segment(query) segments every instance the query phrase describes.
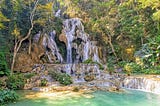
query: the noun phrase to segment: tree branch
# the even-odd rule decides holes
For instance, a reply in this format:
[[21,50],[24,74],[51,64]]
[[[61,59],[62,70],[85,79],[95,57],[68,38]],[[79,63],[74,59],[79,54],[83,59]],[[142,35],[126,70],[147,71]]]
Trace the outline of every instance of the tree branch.
[[35,3],[35,5],[32,11],[30,16],[30,20],[31,26],[26,36],[20,40],[19,44],[17,48],[17,53],[19,49],[20,48],[23,41],[29,38],[30,35],[34,25],[33,21],[34,19],[34,15],[38,4],[39,0],[37,0]]

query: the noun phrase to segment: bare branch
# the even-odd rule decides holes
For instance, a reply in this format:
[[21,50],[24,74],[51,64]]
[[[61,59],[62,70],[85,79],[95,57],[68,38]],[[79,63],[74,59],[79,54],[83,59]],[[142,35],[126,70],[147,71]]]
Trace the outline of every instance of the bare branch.
[[20,40],[19,45],[17,48],[17,53],[19,49],[20,48],[23,41],[29,38],[30,35],[34,25],[33,21],[34,19],[34,15],[38,4],[39,0],[37,0],[35,3],[34,7],[31,13],[30,18],[31,26],[26,36]]
[[35,4],[33,9],[30,15],[30,20],[31,26],[29,30],[28,31],[27,35],[23,38],[22,39],[15,42],[14,52],[13,57],[11,68],[11,75],[13,72],[14,66],[17,54],[21,46],[23,41],[29,38],[31,34],[31,30],[32,32],[34,25],[34,21],[33,23],[35,13],[38,5],[39,0],[36,0],[34,4]]

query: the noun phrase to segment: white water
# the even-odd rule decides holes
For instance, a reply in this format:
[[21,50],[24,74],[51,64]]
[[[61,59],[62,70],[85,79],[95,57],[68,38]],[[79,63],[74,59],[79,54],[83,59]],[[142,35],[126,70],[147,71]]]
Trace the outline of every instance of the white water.
[[[91,59],[94,61],[100,62],[99,61],[98,47],[93,44],[89,39],[89,35],[84,32],[84,27],[81,22],[80,19],[76,18],[71,18],[73,19],[68,19],[63,22],[65,37],[66,35],[67,43],[66,45],[67,49],[67,61],[65,62],[69,63],[73,63],[72,52],[73,52],[72,50],[73,46],[76,50],[76,55],[77,53],[76,59],[73,60],[77,62],[78,63],[84,61],[90,58]],[[78,42],[80,42],[80,45],[79,45],[72,41],[76,40],[80,40],[78,39],[82,40]],[[80,61],[81,60],[83,61]]]
[[145,77],[141,76],[143,77],[128,77],[124,79],[122,87],[123,86],[125,88],[131,89],[135,89],[144,91],[149,92],[160,94],[160,78],[154,78],[157,76],[149,77],[151,78]]
[[96,65],[92,65],[84,64],[78,63],[80,64],[65,64],[57,65],[59,64],[52,66],[54,70],[61,72],[67,73],[69,75],[73,77],[74,84],[75,83],[82,82],[86,82],[85,81],[84,79],[86,75],[90,75],[94,76],[96,80],[100,79],[100,71],[98,66]]
[[96,46],[93,46],[93,47],[94,52],[93,61],[98,62],[99,62],[98,49]]
[[90,43],[87,41],[84,45],[84,49],[83,53],[84,53],[83,61],[84,61],[88,59],[89,59],[89,53]]
[[67,63],[72,63],[72,43],[75,32],[74,29],[75,31],[76,24],[74,24],[74,21],[73,21],[68,20],[64,21],[63,25],[64,23],[64,29],[67,40]]
[[[55,60],[52,59],[53,56],[56,56],[57,57],[57,61],[58,60],[61,62],[63,62],[63,59],[60,53],[59,54],[59,50],[56,43],[54,39],[55,39],[56,33],[54,30],[53,32],[51,32],[49,36],[45,34],[43,37],[43,45],[45,49],[46,47],[46,54],[48,57],[50,63],[53,63]],[[49,50],[51,51],[47,51],[47,48],[51,49]]]

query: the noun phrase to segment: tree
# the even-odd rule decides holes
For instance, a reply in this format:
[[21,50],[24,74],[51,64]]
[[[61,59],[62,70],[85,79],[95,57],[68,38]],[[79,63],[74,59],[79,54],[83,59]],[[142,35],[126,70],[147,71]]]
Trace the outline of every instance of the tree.
[[[37,6],[39,2],[39,0],[36,0],[34,4],[34,6],[30,14],[30,22],[31,26],[28,31],[27,35],[22,38],[16,40],[15,43],[13,57],[13,59],[11,67],[11,75],[13,72],[14,66],[16,57],[19,50],[23,42],[24,41],[30,37],[31,33],[32,29],[33,31],[34,24],[34,20],[35,12],[37,8]],[[20,34],[17,28],[16,27],[13,33],[15,36],[19,36]]]

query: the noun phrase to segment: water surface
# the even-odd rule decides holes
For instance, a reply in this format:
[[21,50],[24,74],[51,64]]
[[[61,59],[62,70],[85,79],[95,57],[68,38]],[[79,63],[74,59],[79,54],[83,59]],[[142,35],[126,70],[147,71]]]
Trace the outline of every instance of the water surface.
[[[90,95],[90,94],[78,96],[67,95],[63,94],[58,96],[49,96],[49,95],[46,97],[35,97],[31,99],[22,98],[21,100],[16,103],[10,104],[8,105],[11,106],[160,106],[160,95],[138,91],[132,90],[127,91],[122,93],[115,93],[99,91],[95,92]],[[23,91],[23,95],[24,97],[27,93],[26,92],[24,93]]]

